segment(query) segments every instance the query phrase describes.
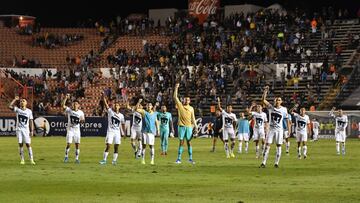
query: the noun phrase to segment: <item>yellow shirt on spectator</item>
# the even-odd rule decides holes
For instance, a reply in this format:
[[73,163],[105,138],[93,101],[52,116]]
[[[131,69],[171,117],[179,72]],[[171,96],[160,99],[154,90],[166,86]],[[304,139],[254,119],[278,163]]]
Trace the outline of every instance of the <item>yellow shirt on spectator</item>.
[[194,110],[192,106],[188,105],[184,106],[179,100],[176,100],[176,104],[178,111],[178,124],[179,126],[192,127],[192,115],[194,114]]

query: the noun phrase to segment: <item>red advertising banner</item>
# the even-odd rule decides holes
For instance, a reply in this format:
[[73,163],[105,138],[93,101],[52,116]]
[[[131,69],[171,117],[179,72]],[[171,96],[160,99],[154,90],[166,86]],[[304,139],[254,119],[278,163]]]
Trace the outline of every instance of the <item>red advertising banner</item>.
[[188,0],[188,8],[189,14],[199,19],[199,23],[203,23],[207,18],[210,15],[212,15],[216,13],[218,8],[220,8],[220,0]]

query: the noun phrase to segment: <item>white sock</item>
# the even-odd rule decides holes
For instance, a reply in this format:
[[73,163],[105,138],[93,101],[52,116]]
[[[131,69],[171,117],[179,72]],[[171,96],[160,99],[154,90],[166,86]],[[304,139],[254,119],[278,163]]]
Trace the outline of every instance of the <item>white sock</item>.
[[224,147],[225,148],[226,156],[229,156],[229,149],[228,144],[226,141]]
[[275,163],[276,164],[278,165],[281,157],[281,146],[280,146],[276,148],[276,152]]
[[70,148],[66,148],[65,151],[65,157],[68,158],[68,153],[69,155]]
[[136,150],[136,146],[135,141],[130,143],[132,144],[131,145],[134,151],[135,153],[137,149]]
[[153,146],[150,151],[151,158],[152,162],[154,159],[155,151],[154,146]]
[[239,150],[238,150],[241,154],[242,150],[242,142],[239,142]]
[[24,151],[23,147],[19,147],[19,152],[21,160],[24,160]]
[[32,147],[29,147],[28,150],[29,152],[29,156],[30,160],[33,160],[33,156]]
[[246,142],[245,143],[245,151],[247,154],[248,150],[248,144],[250,143]]
[[290,144],[290,142],[288,140],[286,143],[286,152],[289,152]]
[[103,156],[103,160],[105,160],[106,162],[109,152],[104,152]]
[[297,152],[298,152],[298,156],[301,156],[301,146],[299,146]]
[[271,146],[266,146],[264,152],[263,156],[263,160],[262,164],[266,165],[266,162],[268,158],[270,147]]
[[256,156],[259,156],[259,146],[258,144],[255,148],[256,154]]
[[337,154],[340,154],[340,143],[338,142],[336,142],[336,148]]
[[307,145],[303,146],[303,155],[306,156],[307,156],[307,146],[305,146]]
[[265,149],[265,144],[262,144],[261,149],[261,153],[262,155],[266,152],[264,151]]
[[141,155],[143,147],[142,149],[142,142],[140,139],[138,149],[138,154],[140,154]]
[[113,156],[113,161],[116,162],[118,157],[118,153],[114,153]]
[[78,160],[79,158],[80,149],[76,149],[75,154],[76,155],[75,159]]
[[232,142],[231,145],[230,151],[232,154],[235,146],[235,142]]
[[345,154],[345,143],[346,142],[342,143],[342,153]]
[[141,155],[143,160],[145,160],[145,156],[146,148],[143,148],[142,151]]

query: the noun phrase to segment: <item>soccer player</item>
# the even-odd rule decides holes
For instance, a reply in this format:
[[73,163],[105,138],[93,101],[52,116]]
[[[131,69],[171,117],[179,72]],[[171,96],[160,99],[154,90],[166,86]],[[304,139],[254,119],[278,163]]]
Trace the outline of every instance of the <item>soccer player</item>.
[[296,123],[296,138],[298,146],[298,151],[297,149],[298,154],[298,158],[301,159],[301,155],[302,151],[301,149],[301,145],[302,143],[303,153],[303,158],[306,159],[307,157],[307,148],[306,144],[308,136],[309,134],[310,136],[310,120],[308,115],[306,115],[306,111],[305,108],[301,108],[300,110],[300,114],[295,113],[292,109],[291,112],[291,114],[295,117]]
[[195,164],[195,161],[193,159],[192,154],[193,156],[192,151],[191,140],[193,136],[193,127],[195,128],[194,131],[194,135],[198,134],[197,133],[197,126],[193,108],[190,104],[190,100],[189,96],[184,98],[184,103],[181,103],[181,102],[178,97],[178,91],[180,84],[176,83],[173,95],[173,98],[175,102],[176,106],[178,110],[178,134],[179,142],[178,155],[177,159],[175,163],[177,164],[181,164],[181,158],[183,150],[184,140],[185,139],[186,139],[188,148],[189,160],[190,164]]
[[336,149],[338,155],[340,155],[340,143],[342,143],[342,154],[345,155],[345,150],[346,132],[346,128],[348,124],[348,118],[346,114],[345,116],[342,110],[343,109],[338,109],[338,113],[337,117],[334,113],[334,112],[336,109],[337,108],[333,107],[329,114],[331,116],[335,119],[336,124],[335,131]]
[[286,150],[286,154],[289,155],[290,145],[290,140],[289,140],[291,128],[292,124],[291,126],[291,118],[289,114],[287,115],[289,116],[284,117],[282,122],[283,126],[283,134],[285,141]]
[[[260,155],[259,150],[259,141],[261,141],[262,147],[261,147],[263,152],[264,148],[265,138],[265,128],[267,128],[267,125],[268,121],[267,116],[262,110],[262,106],[260,105],[256,105],[256,103],[251,104],[253,105],[248,109],[248,114],[250,114],[255,121],[255,124],[253,130],[253,139],[255,143],[256,158],[259,158]],[[255,106],[256,107],[256,111],[252,111],[252,110]]]
[[[118,148],[121,143],[121,135],[125,136],[125,121],[124,116],[120,111],[120,104],[119,102],[115,102],[113,109],[109,107],[105,94],[103,97],[104,104],[108,114],[108,124],[107,135],[105,139],[106,148],[105,149],[103,156],[103,160],[99,162],[99,163],[103,165],[106,164],[107,159],[111,145],[114,143],[114,152],[113,157],[112,164],[115,165],[117,164],[118,152]],[[121,124],[121,129],[120,127]]]
[[72,103],[72,108],[70,108],[66,105],[66,101],[70,98],[70,94],[67,94],[62,103],[62,106],[68,119],[67,133],[66,138],[67,146],[66,144],[64,163],[68,163],[68,155],[70,150],[70,146],[73,141],[75,144],[75,163],[79,164],[80,163],[79,158],[80,148],[79,150],[81,136],[80,127],[80,123],[82,123],[85,121],[85,117],[83,111],[79,109],[80,105],[79,101],[75,99]]
[[313,141],[318,141],[319,128],[320,126],[319,122],[314,118],[312,122],[313,128]]
[[245,143],[245,153],[248,153],[248,146],[250,131],[250,123],[248,119],[246,118],[244,113],[242,111],[240,114],[240,117],[237,124],[237,132],[239,143],[238,149],[238,153],[241,154],[242,152],[242,148],[243,140]]
[[282,100],[280,97],[276,97],[274,106],[269,103],[266,99],[269,88],[267,85],[262,96],[262,101],[266,106],[268,108],[270,117],[269,122],[270,125],[268,137],[267,135],[266,139],[266,143],[265,150],[263,156],[263,160],[260,166],[261,168],[265,168],[269,153],[272,142],[275,141],[276,147],[277,145],[276,151],[276,155],[274,167],[277,168],[279,167],[279,163],[281,156],[281,146],[283,142],[283,119],[284,117],[288,117],[287,108],[281,106],[282,102]]
[[[171,113],[167,112],[167,107],[164,105],[162,105],[161,108],[161,112],[158,112],[157,118],[160,122],[160,130],[161,148],[161,155],[167,155],[168,147],[168,141],[170,133],[171,135],[175,134],[174,133],[174,129],[173,126],[172,117]],[[170,132],[170,128],[171,128],[171,132]]]
[[[16,124],[16,134],[18,139],[20,159],[21,159],[20,164],[25,165],[23,144],[25,143],[26,146],[28,150],[31,165],[35,165],[31,144],[31,138],[33,135],[34,126],[33,119],[33,115],[31,110],[27,108],[27,100],[24,98],[20,99],[17,95],[9,105],[9,108],[15,112],[17,121]],[[19,108],[13,104],[19,100],[20,100],[20,103]]]
[[142,144],[143,144],[142,149],[141,155],[142,159],[141,163],[146,165],[145,158],[146,145],[149,145],[150,150],[151,160],[150,164],[152,165],[156,164],[154,162],[155,148],[154,150],[155,138],[155,134],[159,133],[160,131],[159,127],[159,123],[157,119],[157,114],[158,113],[153,110],[153,106],[151,102],[148,102],[146,106],[146,110],[140,108],[140,105],[143,99],[139,99],[137,104],[135,108],[137,112],[138,112],[142,115],[144,122],[143,128],[142,133],[143,131]]
[[218,138],[225,144],[223,140],[223,138],[222,134],[223,128],[222,116],[220,110],[216,110],[216,117],[214,127],[214,134],[212,144],[212,150],[209,152],[215,152],[216,143]]
[[[221,102],[219,96],[218,98],[218,108],[220,111],[222,115],[223,125],[223,134],[224,146],[226,154],[226,158],[230,158],[230,157],[234,158],[235,156],[233,152],[233,150],[235,146],[235,137],[234,122],[237,122],[236,114],[232,113],[232,105],[228,105],[226,108],[226,111],[223,110],[221,106]],[[230,149],[229,150],[228,141],[230,137],[231,145]]]
[[[127,105],[127,109],[131,110],[133,115],[131,130],[130,141],[131,139],[131,145],[134,152],[135,158],[139,158],[141,157],[142,149],[142,119],[142,115],[138,112],[133,109],[136,107],[132,108],[130,106],[128,102]],[[138,108],[142,109],[143,108],[141,104],[140,103]],[[136,142],[137,140],[137,144]]]

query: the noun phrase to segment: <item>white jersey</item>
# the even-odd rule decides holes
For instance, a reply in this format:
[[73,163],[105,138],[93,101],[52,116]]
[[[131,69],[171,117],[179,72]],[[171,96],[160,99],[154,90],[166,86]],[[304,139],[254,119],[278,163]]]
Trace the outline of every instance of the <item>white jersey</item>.
[[315,121],[312,122],[313,128],[313,130],[318,130],[320,126],[319,122]]
[[296,120],[296,132],[300,134],[307,134],[308,130],[307,132],[308,128],[307,130],[307,125],[310,124],[310,120],[308,115],[306,115],[302,116],[296,113],[294,113],[294,116]]
[[124,114],[123,116],[123,114],[119,112],[119,113],[114,112],[110,107],[108,110],[108,131],[120,131],[120,124],[125,124]]
[[29,132],[29,120],[33,120],[33,115],[31,110],[27,108],[24,110],[21,109],[17,107],[14,107],[14,111],[16,114],[16,120],[17,118],[16,127],[16,131],[22,131]]
[[132,128],[136,130],[141,131],[142,127],[142,116],[139,112],[135,111],[133,111],[133,117],[132,124]]
[[346,128],[348,124],[348,117],[345,115],[341,116],[341,117],[339,116],[335,117],[336,125],[335,131],[345,131]]
[[255,120],[255,123],[254,128],[259,129],[264,129],[264,123],[267,122],[268,122],[266,114],[263,112],[260,113],[256,112],[251,112],[251,114]]
[[75,111],[71,109],[68,107],[66,107],[65,112],[67,114],[68,120],[68,129],[80,130],[80,120],[84,120],[84,114],[82,110],[79,110]]
[[286,117],[288,117],[287,108],[281,106],[278,108],[274,107],[271,105],[269,105],[268,110],[269,110],[270,120],[270,129],[275,130],[283,130],[283,119]]
[[222,112],[223,126],[225,128],[232,128],[233,130],[233,122],[237,122],[237,119],[235,114],[233,113],[227,113],[227,112],[223,110]]

